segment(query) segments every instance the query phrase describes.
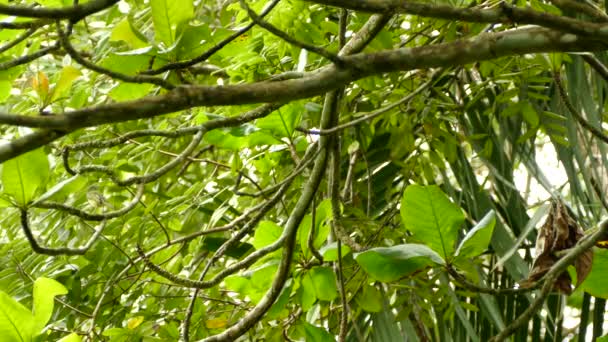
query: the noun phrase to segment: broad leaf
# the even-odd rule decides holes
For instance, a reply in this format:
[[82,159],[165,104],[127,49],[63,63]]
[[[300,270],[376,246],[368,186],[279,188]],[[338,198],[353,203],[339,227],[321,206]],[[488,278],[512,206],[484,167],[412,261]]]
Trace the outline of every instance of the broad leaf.
[[355,298],[355,300],[360,307],[364,310],[368,312],[378,312],[382,311],[383,307],[383,298],[381,293],[375,286],[365,285],[357,295]]
[[[338,255],[337,242],[332,242],[322,247],[319,251],[319,253],[323,256],[323,260],[326,261],[335,261],[338,259]],[[349,246],[342,244],[341,247],[341,256],[343,257],[349,254],[351,250]]]
[[52,279],[41,277],[34,282],[33,293],[33,313],[34,317],[33,324],[33,331],[37,333],[42,330],[49,320],[52,314],[54,301],[54,297],[57,295],[67,294],[67,289],[62,284]]
[[280,238],[283,230],[280,226],[275,223],[271,221],[261,221],[255,231],[253,245],[256,249],[260,249],[266,246],[271,244]]
[[457,237],[459,228],[464,221],[464,216],[461,209],[449,200],[439,187],[434,185],[428,186],[410,185],[405,190],[401,204],[401,214],[404,225],[413,235],[414,239],[425,244],[438,253],[445,259],[450,259],[454,254],[454,247]]
[[460,244],[456,252],[456,256],[468,258],[477,256],[484,252],[489,246],[496,220],[496,217],[494,211],[490,211],[470,230],[469,230]]
[[355,259],[370,276],[381,281],[386,282],[394,281],[430,266],[443,265],[445,263],[441,256],[427,246],[418,244],[403,244],[398,246],[373,248],[360,253],[355,254]]
[[156,41],[165,43],[166,47],[171,46],[176,41],[178,28],[192,17],[194,13],[193,0],[151,0],[152,17],[154,25],[155,37]]
[[65,66],[61,71],[60,77],[55,86],[52,93],[51,100],[52,101],[68,96],[73,82],[82,74],[79,69],[72,66]]
[[593,247],[593,251],[594,253],[591,271],[582,284],[580,285],[582,289],[593,296],[608,299],[608,288],[606,285],[606,274],[608,274],[608,249],[602,249]]
[[2,181],[5,194],[13,196],[19,205],[24,206],[34,198],[37,190],[43,187],[49,176],[49,163],[46,155],[42,149],[37,149],[5,162],[2,169]]
[[33,336],[33,316],[31,312],[21,304],[2,291],[0,291],[0,335],[4,341],[18,341],[29,342]]
[[331,267],[314,267],[309,271],[309,275],[313,284],[314,284],[316,296],[319,300],[330,301],[336,298],[338,294],[335,275]]

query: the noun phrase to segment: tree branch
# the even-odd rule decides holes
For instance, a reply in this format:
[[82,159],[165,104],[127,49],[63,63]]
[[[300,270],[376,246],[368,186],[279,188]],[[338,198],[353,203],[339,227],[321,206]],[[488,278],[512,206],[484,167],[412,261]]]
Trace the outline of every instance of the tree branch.
[[505,340],[521,326],[529,321],[532,316],[541,308],[547,295],[552,291],[556,280],[566,269],[570,265],[582,254],[594,246],[596,242],[600,240],[608,230],[608,219],[599,224],[599,228],[595,233],[584,238],[563,257],[553,265],[544,277],[544,283],[540,292],[536,298],[525,311],[502,331],[491,339],[490,342],[500,342]]
[[[607,47],[602,43],[592,40],[541,28],[528,28],[483,35],[466,40],[413,48],[407,48],[371,53],[364,53],[342,57],[346,64],[354,68],[339,69],[334,66],[329,66],[307,74],[305,78],[273,82],[263,82],[224,86],[187,86],[179,87],[166,95],[150,97],[139,100],[85,108],[60,115],[36,116],[15,115],[6,113],[0,113],[0,124],[68,130],[152,117],[198,106],[216,106],[285,101],[306,98],[324,93],[359,79],[379,73],[460,65],[507,56],[530,53],[569,51],[589,51],[602,50]],[[7,160],[0,153],[0,162]]]
[[103,222],[101,227],[95,231],[89,240],[83,247],[77,248],[61,247],[63,248],[52,248],[40,246],[33,235],[29,225],[27,209],[20,209],[21,215],[21,223],[22,229],[32,249],[35,253],[53,256],[66,255],[66,256],[83,255],[88,251],[97,240],[101,234],[105,225],[105,221]]
[[76,22],[87,16],[110,7],[118,2],[120,0],[93,0],[80,5],[68,6],[60,8],[34,7],[24,6],[0,5],[0,14],[22,17],[38,18],[57,19],[69,19]]

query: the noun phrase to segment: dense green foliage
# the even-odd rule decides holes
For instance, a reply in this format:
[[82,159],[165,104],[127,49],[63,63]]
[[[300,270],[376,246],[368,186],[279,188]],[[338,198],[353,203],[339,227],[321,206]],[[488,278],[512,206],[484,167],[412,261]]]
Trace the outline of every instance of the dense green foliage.
[[[596,338],[603,334],[608,252],[593,246],[607,227],[598,224],[608,208],[604,195],[608,187],[607,137],[603,128],[608,76],[606,52],[608,20],[603,4],[565,0],[500,2],[447,0],[421,3],[392,0],[264,0],[232,1],[151,0],[27,1],[0,2],[0,266],[0,339],[8,341],[255,341],[419,341],[552,340]],[[545,242],[544,259],[533,260],[538,235]],[[582,239],[578,227],[600,229]],[[553,292],[555,280],[568,295]]]

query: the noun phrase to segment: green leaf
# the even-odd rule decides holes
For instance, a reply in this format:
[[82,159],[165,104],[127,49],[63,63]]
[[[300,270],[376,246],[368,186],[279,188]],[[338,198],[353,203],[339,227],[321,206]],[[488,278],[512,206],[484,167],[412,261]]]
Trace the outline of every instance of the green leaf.
[[266,246],[271,244],[280,238],[281,234],[282,236],[283,229],[275,223],[271,221],[261,221],[255,231],[253,245],[256,249],[260,249]]
[[382,311],[383,307],[383,298],[381,293],[376,287],[368,285],[364,285],[360,293],[355,297],[355,300],[360,307],[364,310],[368,312],[378,312]]
[[37,198],[36,202],[41,202],[60,195],[68,193],[68,194],[75,193],[79,190],[83,188],[86,183],[86,178],[78,175],[75,175],[56,184],[53,187]]
[[1,197],[0,198],[0,208],[8,207],[12,207],[13,205],[10,201]]
[[81,342],[82,340],[82,339],[79,335],[75,333],[72,333],[64,337],[57,341],[58,342]]
[[256,126],[264,130],[268,130],[274,135],[280,137],[286,137],[291,136],[301,117],[301,113],[304,111],[304,107],[301,102],[294,102],[275,111],[269,115],[256,121]]
[[250,280],[242,276],[238,275],[230,275],[224,279],[225,288],[231,291],[238,293],[244,297],[249,291],[251,287]]
[[[337,246],[337,242],[332,242],[322,247],[319,251],[320,253],[323,257],[324,261],[335,261],[338,259]],[[342,257],[343,257],[349,254],[351,250],[349,246],[342,244],[341,247],[341,253]]]
[[336,298],[338,294],[335,275],[331,267],[313,267],[309,272],[311,280],[314,285],[315,289],[316,297],[320,300],[330,301]]
[[31,312],[21,304],[2,291],[0,291],[0,335],[4,341],[31,341],[33,334],[33,317]]
[[10,95],[10,91],[12,87],[13,82],[11,81],[0,80],[0,102],[4,102]]
[[82,74],[79,69],[72,66],[65,66],[61,71],[60,77],[55,86],[52,92],[51,102],[61,98],[67,96],[75,79],[76,79]]
[[[313,242],[313,246],[317,248],[321,247],[328,238],[330,229],[329,225],[323,223],[329,216],[331,212],[331,203],[329,200],[325,200],[317,205],[315,219],[315,234]],[[310,257],[310,252],[308,246],[308,236],[309,236],[312,223],[311,222],[312,218],[311,215],[306,215],[300,224],[298,231],[298,240],[303,253],[306,257]]]
[[24,206],[35,196],[37,190],[45,184],[49,176],[49,163],[46,155],[42,149],[37,149],[5,162],[2,169],[2,181],[4,188],[4,193],[13,196],[19,205]]
[[278,298],[268,311],[267,316],[269,319],[273,319],[278,318],[285,307],[289,301],[293,286],[293,282],[290,278],[286,283],[281,292]]
[[309,271],[301,276],[301,286],[298,290],[298,295],[299,303],[301,307],[304,312],[308,312],[312,307],[317,300],[315,291],[315,287],[310,276]]
[[110,37],[110,41],[123,41],[129,45],[129,47],[136,49],[144,47],[148,45],[147,42],[141,40],[137,34],[132,28],[129,18],[125,18],[115,25]]
[[141,84],[125,83],[121,83],[116,87],[111,90],[109,94],[112,99],[116,101],[126,101],[138,99],[143,97],[147,95],[154,86],[151,84]]
[[373,248],[360,253],[355,253],[355,259],[369,275],[378,280],[385,282],[390,282],[401,278],[430,266],[444,265],[445,263],[441,256],[427,246],[419,244],[404,244],[396,246]]
[[333,335],[329,333],[325,328],[318,327],[304,321],[303,326],[305,340],[308,341],[323,342],[336,341]]
[[54,297],[57,295],[67,294],[67,289],[62,284],[52,279],[41,277],[34,282],[33,293],[33,313],[34,317],[33,324],[33,332],[37,334],[41,331],[48,322],[52,314],[54,301]]
[[539,116],[535,109],[529,101],[527,101],[522,104],[521,111],[523,117],[526,122],[532,127],[537,127],[539,124]]
[[608,299],[608,288],[606,285],[606,276],[608,273],[608,249],[602,249],[594,247],[593,250],[594,254],[592,267],[591,271],[583,283],[580,285],[582,289],[592,295],[592,296],[601,298]]
[[459,227],[463,223],[465,218],[463,212],[458,206],[451,202],[438,186],[433,185],[429,186],[410,185],[405,190],[401,204],[401,216],[406,228],[412,233],[414,239],[425,244],[438,253],[446,260],[452,257],[454,253],[454,245],[456,241]]
[[472,229],[468,231],[464,238],[461,242],[456,252],[456,256],[468,258],[477,256],[484,252],[489,246],[496,221],[495,212],[492,210],[485,215]]
[[227,29],[217,27],[212,29],[207,24],[203,25],[194,25],[190,24],[184,26],[184,29],[180,39],[176,47],[176,54],[178,59],[188,59],[198,56],[220,42],[234,32]]
[[155,52],[150,49],[145,48],[143,49],[134,50],[127,52],[110,54],[102,60],[101,64],[102,66],[111,70],[129,75],[135,75],[142,71],[148,69],[152,55],[147,55]]
[[152,11],[152,16],[155,34],[155,38],[157,42],[163,42],[168,47],[175,43],[178,33],[178,29],[190,19],[194,14],[193,0],[151,0],[150,3]]

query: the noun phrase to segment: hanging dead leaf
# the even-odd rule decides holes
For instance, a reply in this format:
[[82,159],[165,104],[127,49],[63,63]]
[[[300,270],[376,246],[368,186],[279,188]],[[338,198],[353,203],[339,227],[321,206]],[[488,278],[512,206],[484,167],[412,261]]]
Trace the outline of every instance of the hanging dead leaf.
[[[556,252],[568,249],[574,247],[579,240],[583,237],[584,233],[578,224],[569,214],[566,207],[561,200],[557,199],[552,202],[552,206],[546,221],[540,229],[537,239],[536,248],[537,254],[527,279],[519,283],[523,287],[528,287],[543,277],[559,259]],[[588,250],[575,260],[574,265],[577,275],[577,286],[581,284],[590,272],[593,258],[592,250]],[[567,294],[572,293],[572,281],[570,276],[567,272],[563,272],[558,278],[554,285],[554,291]]]

